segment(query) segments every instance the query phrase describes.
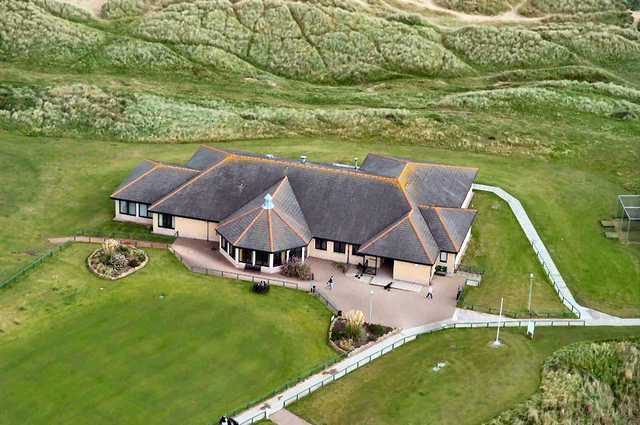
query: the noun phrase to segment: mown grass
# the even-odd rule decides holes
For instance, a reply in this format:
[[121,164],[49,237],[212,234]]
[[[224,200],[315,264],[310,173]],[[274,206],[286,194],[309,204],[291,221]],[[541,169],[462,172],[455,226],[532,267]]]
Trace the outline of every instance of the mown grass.
[[496,196],[488,193],[476,192],[471,206],[479,211],[472,230],[473,238],[468,250],[463,259],[463,265],[484,271],[484,275],[480,287],[466,287],[462,306],[482,311],[497,310],[500,306],[500,299],[504,297],[504,311],[511,315],[528,315],[529,273],[533,273],[533,291],[531,312],[535,315],[560,317],[567,312],[557,295],[508,205]]
[[[289,407],[293,412],[317,425],[360,424],[372,425],[393,423],[414,424],[434,423],[441,424],[475,424],[487,421],[505,409],[529,398],[538,388],[540,381],[540,370],[544,360],[559,348],[575,342],[638,336],[640,331],[635,328],[538,328],[533,341],[525,337],[523,329],[506,329],[501,332],[501,338],[506,345],[499,349],[490,348],[489,344],[495,337],[495,330],[452,330],[424,336],[303,399]],[[448,365],[437,373],[431,370],[440,361]]]
[[7,290],[0,291],[0,314],[3,332],[0,342],[0,385],[3,389],[0,407],[0,423],[59,424],[85,424],[88,418],[95,424],[127,423],[144,424],[208,423],[232,409],[269,394],[272,390],[303,375],[313,367],[336,357],[325,341],[330,314],[319,301],[298,291],[273,288],[267,296],[257,296],[250,291],[250,284],[189,273],[169,251],[149,250],[150,262],[145,268],[122,280],[112,282],[99,279],[86,269],[86,257],[97,246],[77,244],[68,248]]

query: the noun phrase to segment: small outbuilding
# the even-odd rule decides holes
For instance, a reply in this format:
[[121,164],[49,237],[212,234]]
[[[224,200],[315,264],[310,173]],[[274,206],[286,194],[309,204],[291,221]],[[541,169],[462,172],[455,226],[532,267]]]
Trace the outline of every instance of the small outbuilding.
[[618,218],[620,221],[620,230],[621,240],[622,240],[628,243],[640,243],[640,195],[618,195]]

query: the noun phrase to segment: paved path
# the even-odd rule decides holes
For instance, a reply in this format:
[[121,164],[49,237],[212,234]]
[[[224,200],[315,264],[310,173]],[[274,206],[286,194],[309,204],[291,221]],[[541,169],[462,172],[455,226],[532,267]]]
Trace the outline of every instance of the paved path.
[[495,194],[502,199],[507,202],[530,243],[531,244],[548,276],[551,280],[562,301],[571,311],[579,313],[580,317],[585,320],[591,318],[591,310],[577,303],[555,264],[552,258],[525,210],[520,201],[509,193],[498,187],[479,184],[473,184],[473,190],[490,192]]
[[312,425],[308,423],[308,422],[286,409],[282,409],[268,418],[273,422],[278,425]]

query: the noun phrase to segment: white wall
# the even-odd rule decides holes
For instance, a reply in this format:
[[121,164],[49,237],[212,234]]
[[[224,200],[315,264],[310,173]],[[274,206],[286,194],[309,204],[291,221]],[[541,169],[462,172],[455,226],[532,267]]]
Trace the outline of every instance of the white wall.
[[114,200],[115,208],[115,213],[114,220],[118,221],[135,223],[148,225],[152,225],[153,220],[150,218],[139,217],[139,204],[136,203],[136,216],[125,214],[121,214],[119,208],[119,200]]
[[[154,213],[153,214],[153,233],[170,236],[175,236],[176,234],[176,230],[174,229],[163,228],[159,226],[159,220],[160,214]],[[175,216],[174,219],[175,221]]]
[[468,208],[471,202],[474,195],[473,191],[474,190],[470,189],[466,196],[465,200],[464,200],[462,205],[461,208]]
[[471,239],[471,233],[472,235],[471,228],[470,228],[463,242],[460,250],[455,259],[455,267],[457,268],[461,261],[467,249],[469,243]]

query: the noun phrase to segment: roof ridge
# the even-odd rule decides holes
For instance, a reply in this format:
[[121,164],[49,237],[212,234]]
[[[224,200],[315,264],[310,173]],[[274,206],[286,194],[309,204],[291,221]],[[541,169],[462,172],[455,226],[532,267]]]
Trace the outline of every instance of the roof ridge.
[[294,233],[298,236],[301,240],[306,241],[305,237],[301,234],[301,232],[288,222],[276,208],[274,208],[273,211]]
[[180,186],[173,191],[169,193],[162,198],[151,205],[150,210],[158,206],[177,193],[197,180],[210,172],[217,167],[226,162],[229,157],[225,157],[220,161],[201,172],[197,175]]
[[411,213],[410,211],[404,215],[395,222],[391,224],[386,228],[382,230],[379,234],[375,236],[371,239],[360,246],[359,250],[365,249],[378,240],[385,236],[398,226],[405,220],[406,220]]
[[266,210],[267,214],[267,222],[269,233],[269,242],[270,252],[274,252],[273,235],[272,223],[271,212],[272,209],[268,209]]
[[421,166],[438,166],[454,168],[462,168],[479,170],[478,167],[459,165],[454,165],[437,163],[418,161],[406,158],[398,157],[388,154],[382,154],[373,152],[375,153],[368,153],[370,154],[377,155],[389,159],[391,159],[402,162],[405,162],[406,165],[413,164]]
[[238,155],[230,154],[229,159],[241,161],[270,162],[300,168],[312,169],[315,170],[325,172],[350,175],[377,180],[385,183],[392,184],[397,180],[394,178],[370,174],[361,173],[356,171],[351,171],[344,169],[336,169],[312,163],[299,163],[292,160],[284,160],[276,158],[255,157],[247,155],[237,154]]
[[171,168],[176,169],[180,171],[187,171],[196,173],[200,173],[200,170],[194,169],[189,167],[176,165],[172,164],[165,164],[161,162],[157,162],[158,166],[164,168]]
[[[407,217],[409,218],[409,222],[411,225],[427,257],[433,266],[434,260],[429,253],[425,242],[422,238],[411,217],[411,214],[415,212],[415,209],[412,208],[410,215]],[[427,225],[427,229],[431,232]]]
[[440,213],[438,207],[433,207],[434,210],[438,219],[441,223],[443,227],[448,238],[456,250],[459,251],[459,248],[451,236],[448,227]]
[[[157,162],[153,161],[150,161],[155,164],[152,168],[143,173],[124,186],[122,188],[118,189],[110,195],[110,197],[114,197],[115,196],[122,191],[152,172],[153,171],[160,167],[159,166]],[[146,160],[144,161],[148,161],[150,160]]]
[[238,237],[234,243],[231,244],[236,246],[254,224],[261,215],[265,210],[263,208],[253,219],[246,227]]
[[200,146],[217,152],[223,153],[227,155],[232,155],[232,153],[224,149],[206,145],[204,144],[200,144]]
[[464,212],[468,212],[472,211],[477,212],[477,209],[473,208],[452,207],[446,207],[433,205],[423,204],[419,204],[418,207],[421,208],[429,208],[436,209],[436,208],[444,210],[460,211]]

